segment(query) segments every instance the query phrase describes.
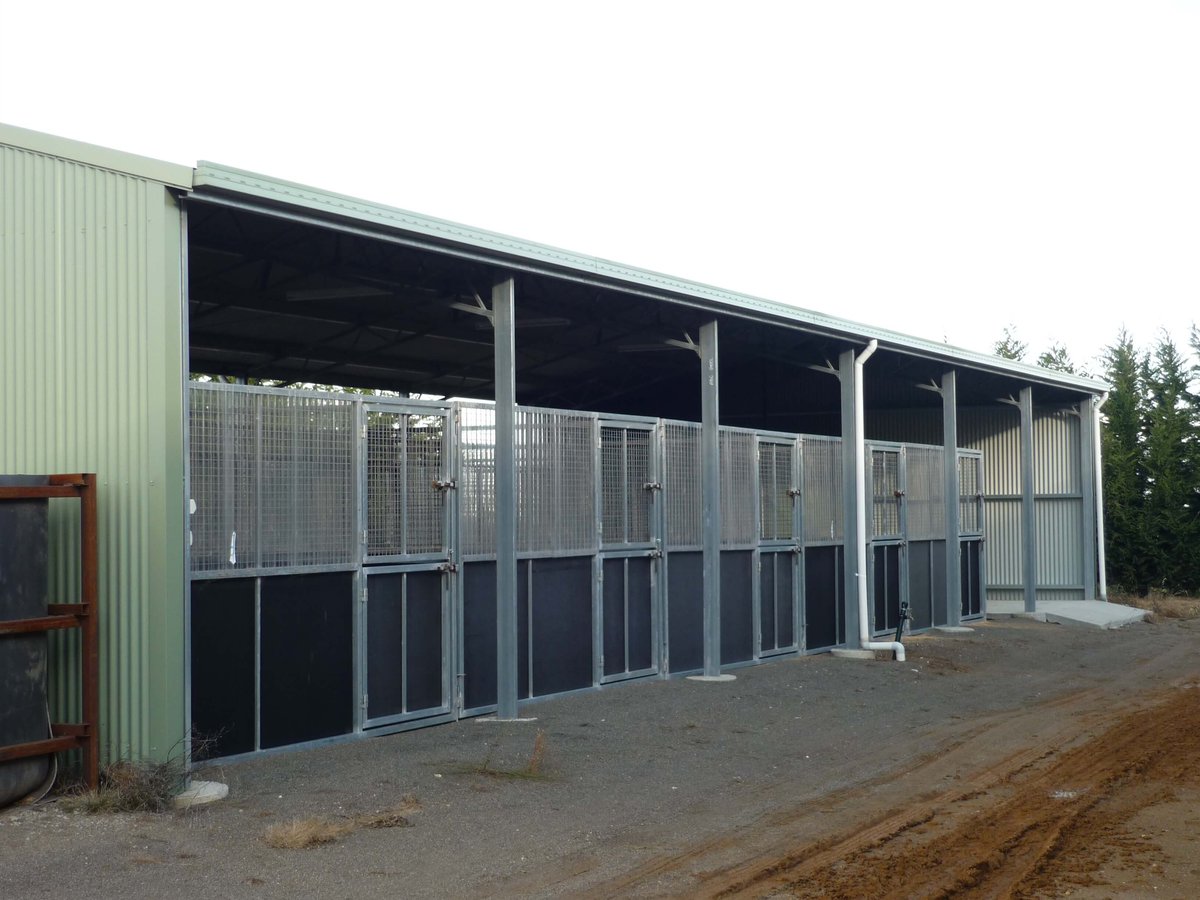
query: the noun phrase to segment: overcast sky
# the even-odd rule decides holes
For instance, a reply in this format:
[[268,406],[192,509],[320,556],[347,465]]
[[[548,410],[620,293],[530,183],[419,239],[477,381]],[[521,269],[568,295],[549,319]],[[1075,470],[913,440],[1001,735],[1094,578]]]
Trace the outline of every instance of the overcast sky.
[[1164,326],[1183,345],[1200,306],[1200,2],[944,2],[703,3],[340,2],[331,4],[63,2],[9,3],[0,4],[0,121],[189,165],[202,158],[986,352],[1010,323],[1034,353],[1059,340],[1085,365],[1124,326],[1144,345]]

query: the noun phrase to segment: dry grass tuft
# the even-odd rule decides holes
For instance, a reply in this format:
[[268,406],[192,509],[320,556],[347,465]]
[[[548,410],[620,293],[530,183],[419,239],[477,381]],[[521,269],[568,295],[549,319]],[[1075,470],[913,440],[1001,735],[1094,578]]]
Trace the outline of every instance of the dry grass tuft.
[[99,790],[69,794],[60,801],[65,809],[93,814],[123,812],[163,812],[171,808],[174,796],[182,789],[186,780],[186,773],[181,759],[173,757],[162,763],[121,761],[109,765],[102,770]]
[[305,849],[334,842],[355,828],[353,822],[349,821],[336,822],[325,818],[312,817],[294,819],[290,822],[273,825],[267,828],[262,838],[267,845],[277,849]]
[[399,804],[384,810],[336,820],[320,817],[296,818],[290,822],[273,825],[265,830],[262,839],[270,847],[289,850],[306,849],[335,842],[358,829],[376,829],[412,826],[407,816],[421,809],[421,803],[412,795],[406,795]]
[[1165,619],[1176,619],[1187,620],[1200,618],[1200,597],[1167,594],[1163,592],[1151,591],[1145,598],[1130,594],[1114,594],[1110,596],[1111,601],[1149,611],[1150,615],[1147,618],[1151,623]]

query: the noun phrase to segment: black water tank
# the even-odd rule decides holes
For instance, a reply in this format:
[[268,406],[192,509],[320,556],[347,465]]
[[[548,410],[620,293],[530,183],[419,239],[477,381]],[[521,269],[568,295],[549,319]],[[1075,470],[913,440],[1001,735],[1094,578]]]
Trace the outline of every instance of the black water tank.
[[[0,621],[46,616],[48,598],[48,501],[44,499],[13,501],[0,501]],[[0,746],[39,740],[49,737],[47,713],[47,637],[44,633],[25,635],[0,636]],[[45,784],[51,773],[52,757],[43,756],[0,763],[0,807],[23,798]],[[47,476],[0,476],[0,486],[46,485]]]

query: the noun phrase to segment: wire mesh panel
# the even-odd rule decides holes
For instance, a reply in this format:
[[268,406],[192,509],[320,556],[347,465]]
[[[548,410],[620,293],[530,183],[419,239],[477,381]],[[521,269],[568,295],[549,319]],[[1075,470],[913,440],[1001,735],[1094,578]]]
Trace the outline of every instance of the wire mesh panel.
[[384,557],[443,553],[446,545],[446,495],[441,486],[448,478],[446,470],[446,414],[435,411],[417,413],[369,408],[366,418],[366,478],[367,550],[369,557]]
[[456,404],[456,417],[458,422],[460,539],[463,555],[481,555],[494,554],[496,544],[495,525],[495,411],[491,405]]
[[594,436],[595,420],[592,416],[560,411],[518,408],[516,419],[516,444],[518,525],[517,548],[520,552],[586,552],[597,547],[595,521],[595,471]]
[[702,542],[701,450],[700,439],[700,426],[692,423],[668,422],[664,424],[664,467],[663,488],[666,518],[666,538],[668,546],[676,549],[685,547],[698,548]]
[[634,428],[603,426],[601,430],[601,496],[602,540],[605,545],[646,543],[651,540],[650,519],[652,492],[646,488],[651,481],[651,432],[644,428]]
[[233,385],[193,385],[190,393],[191,465],[192,498],[197,504],[193,518],[192,572],[210,572],[352,564],[355,560],[355,400]]
[[753,433],[722,428],[720,432],[721,524],[721,541],[723,545],[752,545],[758,538],[757,497],[754,488],[755,462],[755,441]]
[[235,571],[255,567],[258,562],[258,543],[256,489],[258,445],[258,402],[255,394],[211,389],[195,384],[189,394],[190,470],[191,501],[196,505],[190,519],[191,539],[191,570],[195,572]]
[[843,476],[842,463],[842,441],[836,438],[804,437],[803,448],[804,539],[807,544],[839,542],[844,538]]
[[760,522],[759,537],[763,540],[790,540],[793,536],[793,485],[792,480],[794,445],[759,440],[758,449]]
[[971,455],[959,455],[957,460],[958,466],[960,532],[966,534],[981,533],[983,525],[979,498],[982,492],[982,461],[980,457]]
[[[525,553],[585,553],[596,548],[594,417],[586,414],[518,407],[516,415],[515,452],[517,475],[517,551]],[[461,465],[460,506],[463,553],[477,556],[495,554],[495,412],[491,406],[463,404],[458,406]]]
[[356,411],[354,400],[274,393],[259,395],[261,413],[260,498],[260,566],[265,567],[289,567],[354,563],[355,559],[355,501],[354,468]]
[[900,496],[900,456],[899,451],[872,449],[871,453],[872,471],[871,479],[873,498],[872,533],[875,538],[897,537],[901,535]]
[[945,483],[943,466],[944,452],[940,447],[909,446],[906,450],[906,467],[907,539],[912,540],[931,540],[945,538]]

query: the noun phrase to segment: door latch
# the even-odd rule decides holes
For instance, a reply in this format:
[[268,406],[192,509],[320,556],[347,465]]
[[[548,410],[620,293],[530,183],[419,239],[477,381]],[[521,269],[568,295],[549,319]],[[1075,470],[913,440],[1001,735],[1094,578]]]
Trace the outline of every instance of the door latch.
[[650,559],[660,559],[663,557],[663,553],[661,549],[656,548],[648,551],[646,556]]
[[456,482],[453,478],[448,480],[433,480],[432,485],[435,490],[445,492],[456,488]]
[[661,483],[656,481],[648,482],[643,484],[643,490],[648,491],[661,491],[662,487]]

